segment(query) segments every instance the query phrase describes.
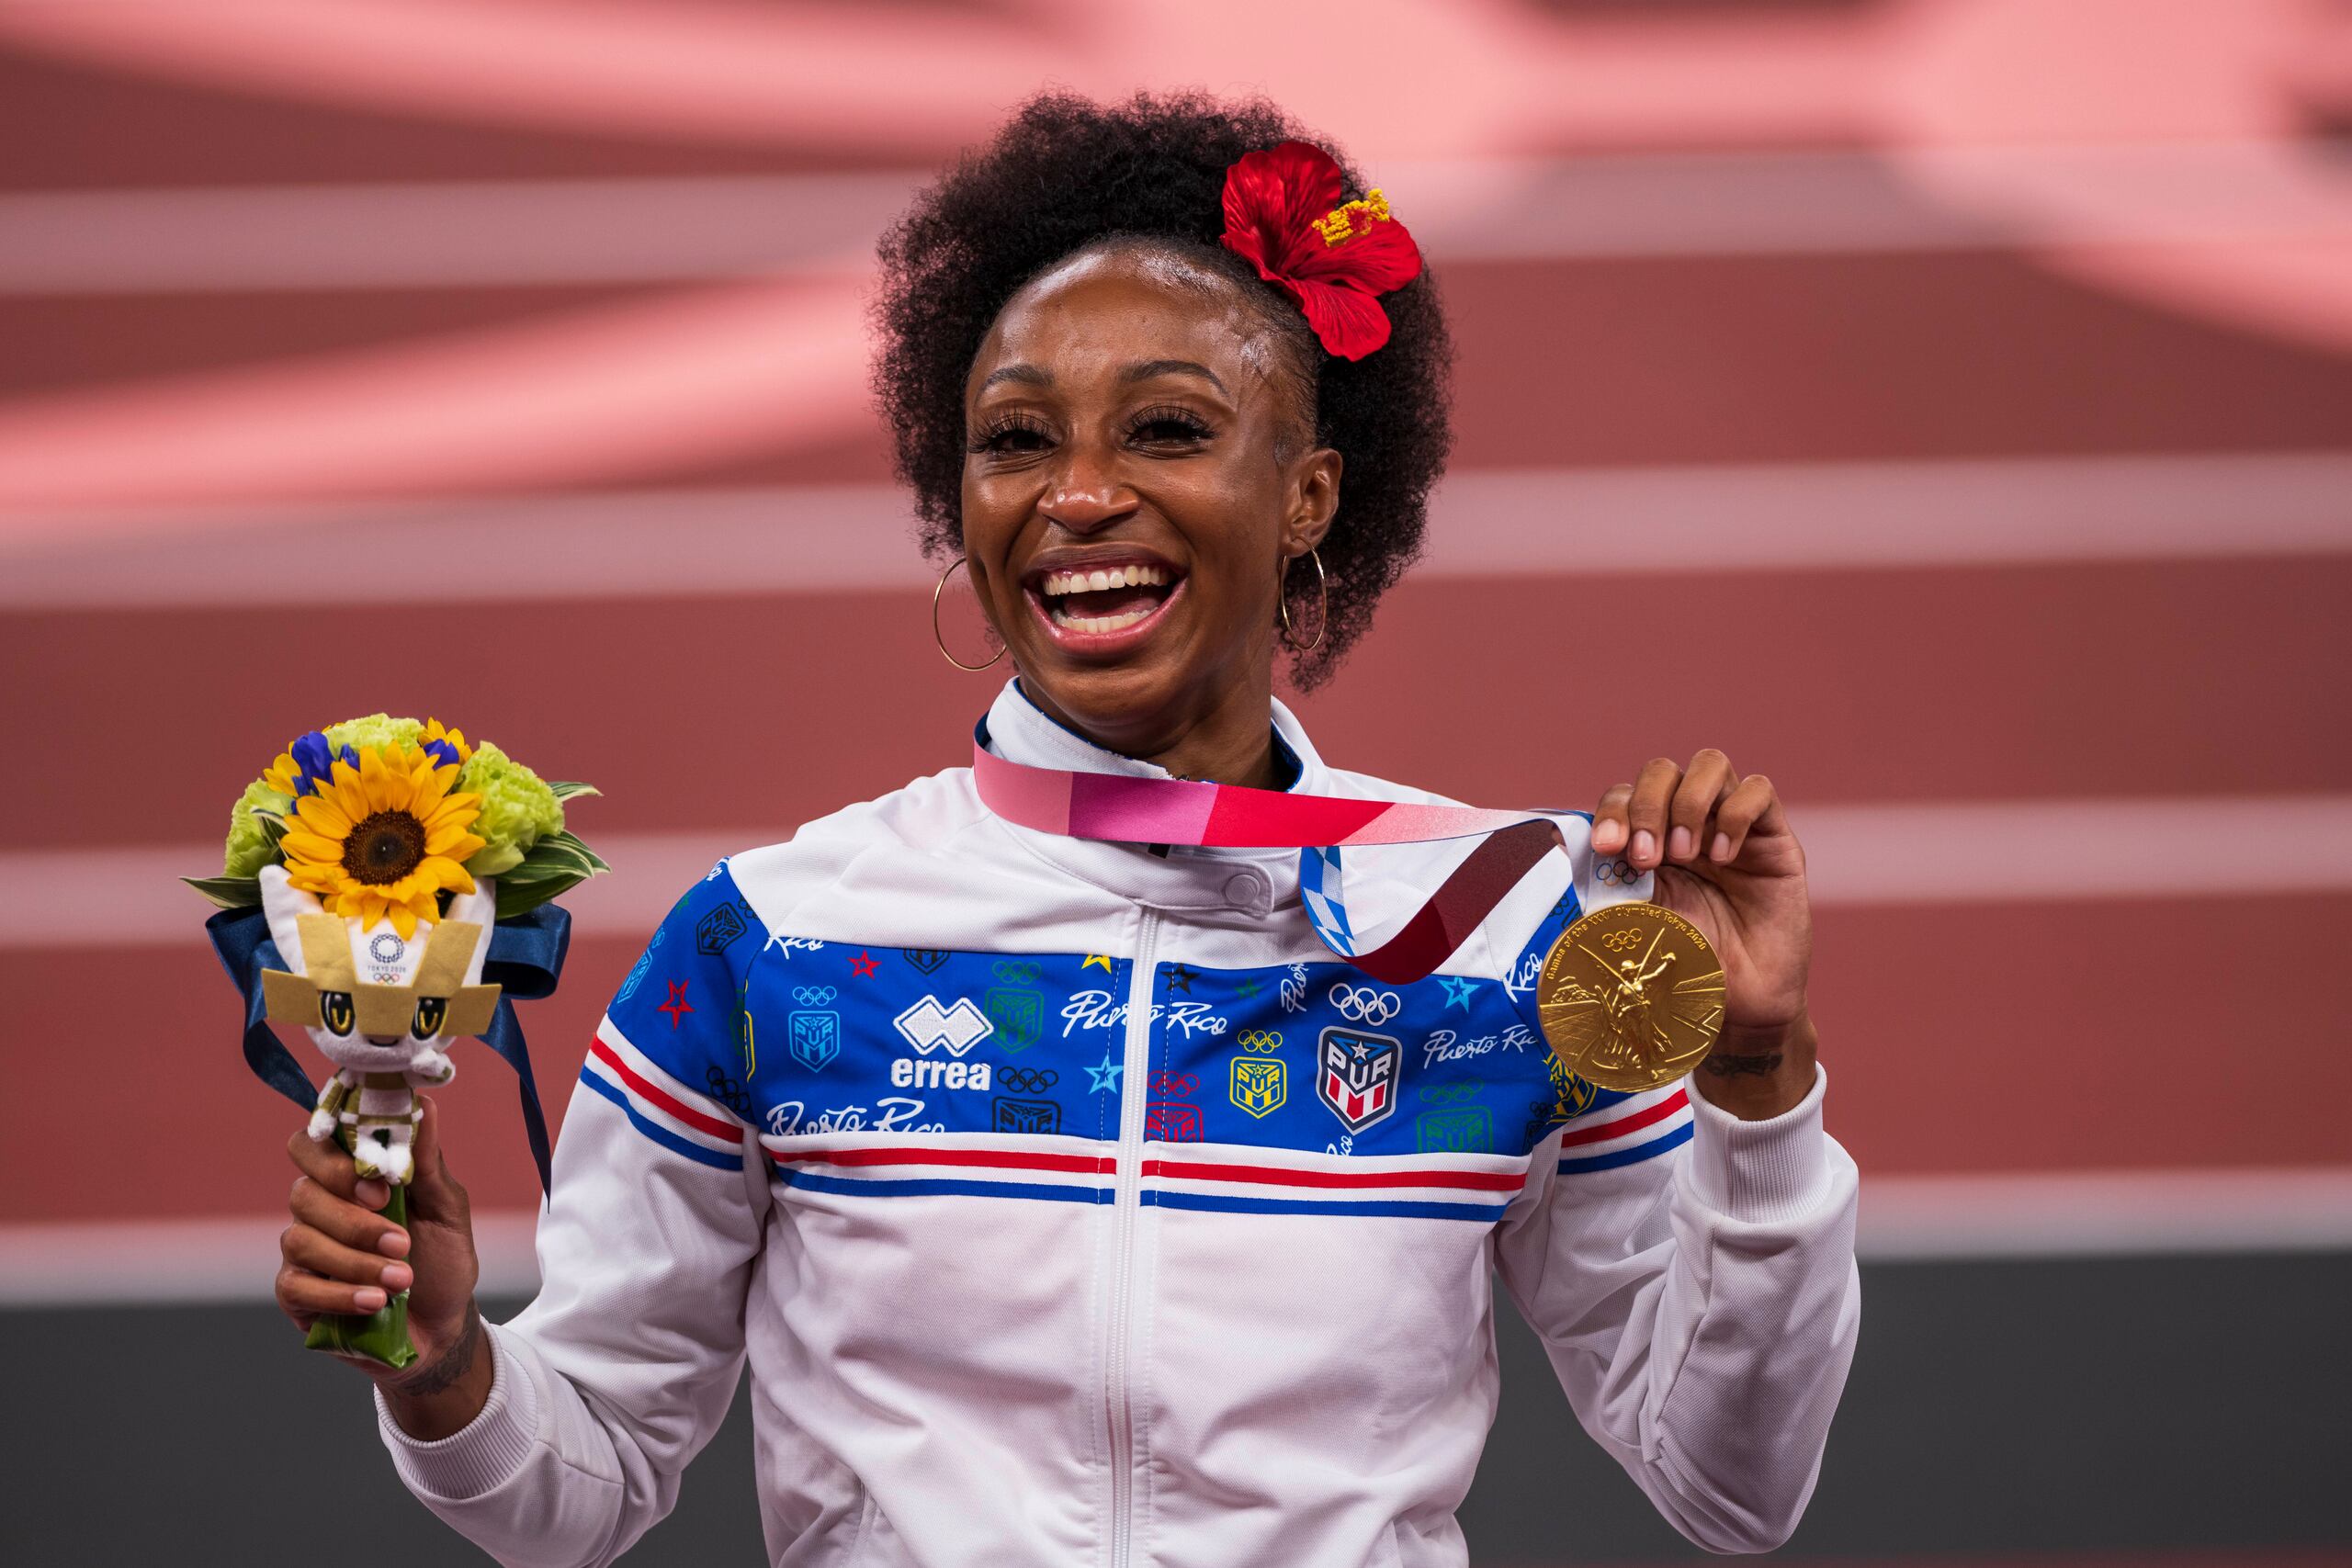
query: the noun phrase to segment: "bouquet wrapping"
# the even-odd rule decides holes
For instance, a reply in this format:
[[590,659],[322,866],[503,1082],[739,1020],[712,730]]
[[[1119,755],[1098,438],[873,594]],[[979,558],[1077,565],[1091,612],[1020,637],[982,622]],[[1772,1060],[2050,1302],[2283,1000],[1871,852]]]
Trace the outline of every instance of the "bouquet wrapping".
[[[469,744],[461,731],[379,713],[298,737],[233,806],[221,874],[185,880],[220,907],[207,931],[246,1005],[243,1051],[256,1077],[305,1107],[313,1141],[338,1140],[361,1175],[388,1184],[384,1217],[404,1226],[419,1088],[448,1083],[456,1071],[446,1048],[460,1038],[478,1037],[516,1070],[526,1129],[545,1194],[550,1164],[548,1134],[514,1000],[551,994],[568,945],[569,917],[551,900],[606,865],[565,826],[564,802],[597,792],[583,784],[547,782],[490,743]],[[307,1344],[403,1367],[413,1360],[403,1291],[372,1315],[327,1315],[314,1322]],[[301,1028],[333,1069],[319,1089],[269,1027],[272,1021]]]

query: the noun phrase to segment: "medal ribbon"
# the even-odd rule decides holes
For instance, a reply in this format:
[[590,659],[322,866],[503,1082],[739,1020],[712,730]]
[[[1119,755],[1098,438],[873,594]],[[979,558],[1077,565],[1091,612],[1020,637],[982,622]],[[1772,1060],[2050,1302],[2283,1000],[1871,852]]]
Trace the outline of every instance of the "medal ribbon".
[[[994,754],[976,736],[972,772],[982,804],[1006,821],[1037,831],[1088,840],[1208,847],[1297,849],[1304,906],[1324,945],[1382,983],[1405,984],[1425,978],[1451,955],[1549,849],[1566,844],[1555,820],[1533,813],[1355,799],[1176,779],[1086,773],[1020,764]],[[1432,841],[1476,836],[1484,840],[1392,938],[1363,952],[1348,921],[1342,888],[1342,848]]]

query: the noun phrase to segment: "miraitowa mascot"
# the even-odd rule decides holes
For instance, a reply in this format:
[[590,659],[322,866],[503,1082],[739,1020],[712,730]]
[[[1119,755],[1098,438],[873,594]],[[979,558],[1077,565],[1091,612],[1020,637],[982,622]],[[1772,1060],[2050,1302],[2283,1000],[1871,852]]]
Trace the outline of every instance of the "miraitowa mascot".
[[336,1136],[353,1156],[358,1176],[384,1180],[398,1199],[413,1174],[413,1136],[422,1112],[414,1090],[450,1082],[456,1069],[443,1046],[489,1030],[501,987],[481,983],[496,905],[492,878],[477,877],[473,892],[456,895],[440,920],[417,920],[413,936],[403,939],[386,916],[365,927],[359,919],[329,915],[316,895],[291,886],[287,868],[273,863],[259,871],[263,907],[274,943],[292,971],[263,971],[266,1015],[272,1021],[301,1026],[335,1068],[320,1095],[306,1131],[316,1143]]
[[[406,1224],[405,1188],[414,1173],[413,1137],[422,1113],[414,1090],[450,1082],[456,1068],[443,1046],[490,1029],[501,987],[481,983],[496,908],[493,880],[477,876],[472,893],[456,895],[440,920],[418,920],[410,938],[401,938],[387,915],[370,923],[327,913],[317,895],[292,887],[286,866],[272,863],[258,871],[263,907],[274,944],[293,971],[263,970],[266,1013],[271,1021],[300,1026],[335,1068],[320,1094],[306,1132],[315,1143],[335,1137],[352,1156],[357,1175],[387,1182],[390,1195],[380,1213],[396,1224]],[[406,1325],[407,1290],[372,1314],[323,1314],[309,1329],[306,1347],[359,1355],[401,1368],[416,1357]]]

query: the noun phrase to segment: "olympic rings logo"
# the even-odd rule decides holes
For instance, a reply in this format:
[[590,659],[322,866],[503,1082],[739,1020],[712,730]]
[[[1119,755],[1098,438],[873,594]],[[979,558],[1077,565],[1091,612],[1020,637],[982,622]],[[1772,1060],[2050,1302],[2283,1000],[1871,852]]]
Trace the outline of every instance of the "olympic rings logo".
[[833,1002],[838,995],[836,988],[829,986],[803,987],[794,987],[792,993],[793,998],[799,1007],[813,1008],[825,1006]]
[[1041,975],[1041,969],[1036,964],[1008,960],[995,963],[991,970],[1000,979],[1011,984],[1037,984]]
[[1283,1043],[1281,1032],[1261,1030],[1252,1030],[1239,1036],[1237,1043],[1245,1052],[1262,1053],[1279,1050]]
[[1058,1074],[1053,1069],[1032,1070],[1006,1065],[998,1070],[996,1077],[1018,1093],[1038,1093],[1052,1089],[1058,1081]]
[[1401,998],[1395,992],[1380,991],[1368,987],[1351,987],[1342,983],[1333,985],[1329,995],[1331,1001],[1349,1021],[1373,1027],[1382,1026],[1402,1011]]

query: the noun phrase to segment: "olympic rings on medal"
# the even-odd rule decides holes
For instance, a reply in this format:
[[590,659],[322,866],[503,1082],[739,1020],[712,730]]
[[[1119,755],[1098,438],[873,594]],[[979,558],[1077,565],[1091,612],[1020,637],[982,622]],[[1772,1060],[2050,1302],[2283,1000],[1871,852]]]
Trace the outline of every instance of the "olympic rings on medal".
[[793,987],[792,995],[797,1004],[804,1008],[813,1008],[825,1006],[834,1001],[838,994],[836,988],[829,986],[801,987]]
[[1401,998],[1395,992],[1374,990],[1371,987],[1351,987],[1340,982],[1331,987],[1329,997],[1332,1003],[1349,1021],[1373,1027],[1383,1025],[1400,1013],[1402,1007]]

